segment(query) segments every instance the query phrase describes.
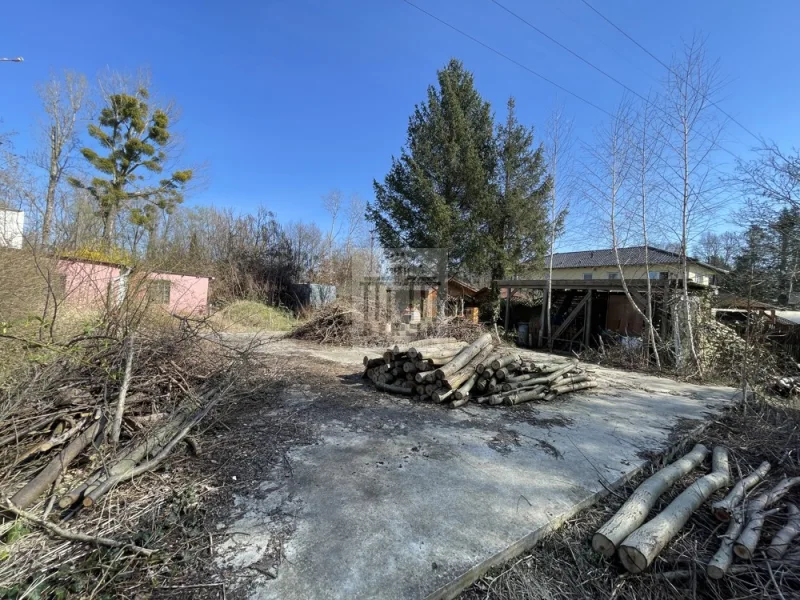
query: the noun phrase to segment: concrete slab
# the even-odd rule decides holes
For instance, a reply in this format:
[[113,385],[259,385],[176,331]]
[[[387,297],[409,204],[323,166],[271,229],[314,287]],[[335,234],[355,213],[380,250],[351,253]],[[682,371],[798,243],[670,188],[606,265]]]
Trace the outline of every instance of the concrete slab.
[[[591,366],[601,385],[590,393],[574,394],[553,404],[504,408],[469,405],[456,411],[341,384],[341,393],[321,392],[309,383],[286,390],[279,411],[308,415],[315,424],[318,443],[290,450],[291,476],[262,483],[260,493],[238,497],[225,527],[230,536],[216,547],[218,565],[249,576],[248,597],[262,600],[451,598],[489,568],[530,547],[546,531],[595,501],[597,495],[631,475],[646,462],[642,452],[665,449],[671,431],[683,419],[703,419],[727,406],[738,393],[732,388],[700,386]],[[283,558],[274,579],[250,568],[276,540],[282,545]],[[315,350],[315,355],[358,369],[364,350]],[[309,352],[305,345],[284,341],[271,347],[284,354]],[[285,538],[287,521],[292,534]]]

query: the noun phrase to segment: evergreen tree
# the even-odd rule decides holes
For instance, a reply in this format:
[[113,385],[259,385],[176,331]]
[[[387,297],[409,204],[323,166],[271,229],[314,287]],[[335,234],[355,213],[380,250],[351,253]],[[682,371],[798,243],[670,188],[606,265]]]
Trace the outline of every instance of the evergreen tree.
[[[465,263],[474,245],[475,207],[490,200],[494,193],[493,178],[496,166],[496,150],[493,137],[493,119],[489,105],[480,95],[475,88],[472,74],[464,69],[461,61],[451,60],[447,66],[438,72],[438,87],[429,86],[427,100],[417,106],[409,120],[406,145],[397,159],[393,157],[391,167],[383,182],[374,181],[375,201],[367,206],[367,217],[374,225],[383,248],[440,248],[448,250],[449,267],[457,271],[466,269],[469,265]],[[445,295],[440,287],[439,302],[444,301]]]
[[[552,187],[552,179],[547,175],[543,146],[534,144],[534,131],[517,121],[514,98],[510,98],[507,105],[507,115],[505,123],[497,127],[495,144],[498,160],[493,189],[495,193],[477,206],[476,217],[479,235],[474,240],[476,254],[485,271],[490,272],[492,280],[492,299],[495,312],[499,311],[499,288],[494,282],[520,270],[541,267],[547,247],[548,218],[547,199]],[[563,221],[564,214],[558,216],[559,221]]]
[[87,190],[96,203],[102,223],[102,240],[105,247],[112,246],[117,216],[135,203],[140,207],[131,215],[137,224],[153,229],[153,221],[157,214],[156,208],[166,210],[182,202],[185,185],[192,177],[192,170],[174,171],[169,177],[150,182],[147,173],[160,176],[168,159],[166,150],[170,141],[169,118],[165,110],[150,107],[148,89],[140,88],[132,95],[123,93],[109,95],[107,106],[101,110],[97,122],[89,125],[88,134],[99,143],[104,155],[90,148],[81,149],[82,156],[102,175],[94,177],[87,184],[75,178],[69,179],[73,185]]

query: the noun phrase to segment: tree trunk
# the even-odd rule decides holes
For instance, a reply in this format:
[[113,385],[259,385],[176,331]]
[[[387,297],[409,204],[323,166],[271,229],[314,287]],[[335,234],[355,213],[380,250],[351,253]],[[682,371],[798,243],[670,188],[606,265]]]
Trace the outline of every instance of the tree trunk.
[[611,519],[602,526],[593,537],[592,542],[593,549],[607,557],[611,557],[621,542],[646,520],[647,515],[654,505],[657,499],[679,479],[693,470],[704,460],[708,453],[708,448],[698,444],[686,455],[654,474],[641,484]]
[[694,512],[716,491],[731,484],[727,448],[718,446],[713,449],[712,472],[697,480],[668,505],[661,513],[632,533],[621,543],[618,552],[623,565],[629,572],[638,573],[646,569],[672,538],[678,533]]
[[749,475],[737,482],[727,496],[723,499],[712,504],[712,511],[716,518],[722,521],[729,521],[733,512],[740,504],[744,498],[746,493],[766,476],[770,469],[770,462],[764,461],[760,466]]
[[48,184],[45,197],[45,204],[42,221],[41,232],[41,244],[43,247],[48,245],[50,241],[52,221],[55,205],[55,196],[60,174],[58,159],[60,153],[57,136],[56,127],[52,126],[50,134],[50,154],[48,174]]
[[134,343],[133,334],[126,339],[126,354],[124,375],[119,392],[118,397],[114,420],[112,425],[111,442],[115,444],[119,442],[123,417],[125,408],[125,402],[130,384],[133,363],[134,351]]

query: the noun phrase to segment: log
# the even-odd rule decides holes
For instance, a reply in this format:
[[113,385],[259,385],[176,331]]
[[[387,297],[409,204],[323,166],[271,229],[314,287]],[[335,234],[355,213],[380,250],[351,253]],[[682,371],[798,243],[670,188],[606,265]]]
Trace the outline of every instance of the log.
[[433,402],[438,403],[442,403],[447,399],[451,397],[455,390],[448,390],[440,389],[435,391],[431,395]]
[[796,537],[800,536],[800,510],[795,504],[787,503],[787,524],[777,532],[775,536],[773,537],[767,550],[767,555],[772,559],[777,560],[783,557],[788,550],[791,543]]
[[101,433],[106,424],[106,419],[102,415],[74,439],[55,457],[29,482],[10,499],[11,503],[19,509],[24,509],[31,505],[39,496],[45,493],[50,486],[62,472],[66,470],[71,462]]
[[477,374],[475,368],[491,351],[491,347],[486,347],[479,352],[465,367],[443,380],[453,389],[457,388],[466,381],[474,374]]
[[785,478],[770,490],[761,494],[748,503],[746,521],[742,531],[734,544],[734,553],[740,558],[748,560],[752,558],[759,540],[765,518],[770,514],[767,509],[781,499],[792,487],[800,482],[800,476],[791,479]]
[[455,392],[453,396],[456,401],[458,401],[468,397],[472,389],[477,381],[479,376],[477,372],[474,372]]
[[494,375],[494,370],[490,368],[485,368],[481,374],[481,377],[488,380],[492,378]]
[[477,354],[487,346],[491,344],[492,340],[491,334],[487,333],[481,336],[471,344],[465,348],[449,362],[436,370],[437,378],[442,379],[446,379],[468,364]]
[[376,388],[382,391],[393,393],[408,395],[411,395],[413,390],[405,385],[396,385],[385,383],[380,382],[376,382]]
[[491,368],[496,371],[506,366],[516,362],[520,362],[520,357],[516,354],[510,353],[495,359],[490,363]]
[[491,369],[491,365],[494,360],[497,360],[505,356],[506,350],[495,351],[484,361],[478,365],[477,369],[479,373],[483,373],[486,369]]
[[529,401],[543,399],[545,396],[545,386],[538,386],[531,389],[525,389],[517,392],[504,398],[504,403],[508,405],[514,405]]
[[729,520],[734,509],[738,507],[744,498],[746,493],[764,478],[770,470],[770,462],[764,461],[761,465],[750,474],[737,482],[725,498],[712,504],[712,511],[715,517],[721,521],[725,522]]
[[706,572],[709,578],[717,580],[724,578],[730,567],[733,561],[734,555],[733,550],[734,544],[742,529],[743,525],[743,516],[739,511],[737,514],[731,515],[729,513],[728,519],[730,523],[726,532],[722,537],[722,541],[720,547],[712,558],[707,566]]
[[439,338],[428,338],[414,341],[412,345],[401,346],[395,345],[392,349],[388,350],[395,355],[404,354],[408,352],[413,347],[415,348],[457,343],[460,341],[453,337],[441,337]]
[[452,409],[458,408],[468,403],[469,399],[469,395],[466,395],[461,398],[456,400],[455,400],[448,405]]
[[569,384],[551,387],[549,392],[543,400],[550,401],[562,394],[597,387],[597,381],[585,381],[581,383]]
[[365,368],[371,368],[379,366],[384,365],[386,361],[383,357],[375,358],[371,358],[365,355],[363,361]]
[[426,347],[415,349],[415,358],[420,359],[447,359],[455,356],[467,346],[463,343],[458,343],[456,344],[440,346]]
[[405,361],[402,366],[402,370],[406,373],[416,373],[417,370],[416,365],[414,361]]
[[712,472],[700,478],[687,488],[658,515],[632,533],[620,544],[618,552],[623,565],[629,572],[640,573],[652,564],[653,560],[686,523],[694,512],[715,492],[731,484],[728,453],[727,449],[718,445],[713,451],[712,460]]
[[649,512],[653,507],[657,499],[673,485],[676,481],[696,468],[707,456],[708,450],[705,446],[698,444],[686,455],[660,470],[646,480],[633,492],[629,498],[611,519],[604,524],[594,535],[592,539],[592,546],[595,551],[606,557],[611,557],[616,551],[620,543],[631,533],[644,522]]
[[415,374],[415,381],[419,383],[432,383],[437,380],[436,378],[435,371],[431,370],[432,371],[428,371]]

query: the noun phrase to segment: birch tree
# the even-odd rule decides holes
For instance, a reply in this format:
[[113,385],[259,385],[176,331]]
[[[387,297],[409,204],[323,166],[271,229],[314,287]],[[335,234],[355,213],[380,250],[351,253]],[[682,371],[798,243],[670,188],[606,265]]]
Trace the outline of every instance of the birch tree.
[[[682,308],[686,321],[685,340],[680,340],[676,349],[679,366],[684,363],[683,347],[687,345],[692,362],[701,376],[702,368],[697,352],[688,287],[690,276],[688,261],[688,249],[695,236],[708,227],[712,216],[720,206],[722,182],[716,170],[717,162],[715,158],[724,124],[719,122],[713,99],[721,86],[718,65],[707,60],[702,40],[696,38],[683,45],[682,51],[674,58],[667,75],[662,113],[664,123],[665,163],[665,192],[670,201],[673,217],[675,238],[680,244],[680,265],[682,281]],[[680,335],[680,328],[676,322],[676,332]]]
[[47,172],[39,242],[44,246],[50,243],[56,203],[56,194],[65,175],[69,170],[80,142],[77,133],[77,126],[80,119],[84,117],[87,102],[88,86],[86,79],[83,75],[68,71],[60,78],[54,75],[48,82],[38,87],[38,93],[42,103],[46,117],[42,127],[44,149],[34,155],[34,163]]
[[572,180],[571,166],[572,156],[572,122],[565,117],[563,105],[557,105],[546,124],[546,140],[545,151],[548,168],[552,183],[548,200],[548,251],[546,261],[546,287],[543,294],[538,346],[542,347],[544,335],[548,336],[551,350],[552,317],[551,313],[552,299],[553,257],[558,237],[563,230],[563,225],[570,207],[569,199]]

